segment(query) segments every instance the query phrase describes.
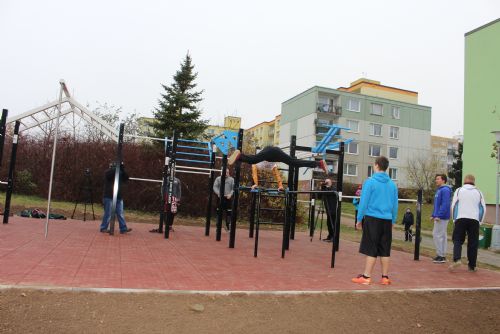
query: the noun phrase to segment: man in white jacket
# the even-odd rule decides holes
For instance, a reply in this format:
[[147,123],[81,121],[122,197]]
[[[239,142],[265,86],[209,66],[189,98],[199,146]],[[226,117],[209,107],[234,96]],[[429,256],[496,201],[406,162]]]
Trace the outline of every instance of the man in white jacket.
[[449,268],[451,271],[460,266],[461,252],[463,243],[464,243],[466,233],[468,238],[467,248],[468,268],[469,272],[475,272],[478,248],[479,230],[479,226],[483,221],[486,211],[486,207],[483,195],[475,186],[475,177],[469,174],[464,177],[464,185],[455,191],[452,202],[452,215],[454,223],[453,238],[454,247],[453,252],[453,262]]

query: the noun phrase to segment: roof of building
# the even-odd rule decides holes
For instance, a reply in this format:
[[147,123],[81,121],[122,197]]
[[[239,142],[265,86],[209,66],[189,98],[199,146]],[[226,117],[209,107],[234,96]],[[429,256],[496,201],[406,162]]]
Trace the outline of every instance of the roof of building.
[[495,20],[485,24],[468,32],[463,35],[466,36],[467,36],[485,28],[489,26],[497,23],[500,22],[500,18],[499,18]]

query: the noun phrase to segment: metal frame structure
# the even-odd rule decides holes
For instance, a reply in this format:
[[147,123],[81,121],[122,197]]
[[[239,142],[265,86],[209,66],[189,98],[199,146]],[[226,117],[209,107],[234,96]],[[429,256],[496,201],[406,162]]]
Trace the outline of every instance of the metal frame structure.
[[[56,120],[56,124],[54,136],[49,187],[47,210],[47,218],[45,224],[45,237],[48,237],[48,230],[50,211],[51,197],[55,164],[57,143],[59,131],[59,127],[62,121],[67,115],[72,114],[77,115],[110,139],[116,142],[118,141],[118,136],[117,131],[98,116],[74,99],[71,95],[64,80],[62,78],[59,82],[60,86],[59,94],[59,98],[46,104],[15,116],[9,117],[6,122],[9,123],[16,123],[19,133],[37,127],[46,133],[42,126],[44,124],[51,121]],[[54,116],[54,109],[57,111]]]

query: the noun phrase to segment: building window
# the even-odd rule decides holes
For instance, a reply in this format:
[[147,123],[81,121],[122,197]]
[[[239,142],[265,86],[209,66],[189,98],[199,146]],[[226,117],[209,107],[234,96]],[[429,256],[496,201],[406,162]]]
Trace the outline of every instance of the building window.
[[389,175],[392,180],[397,180],[398,174],[397,176],[398,172],[398,169],[396,168],[389,168]]
[[351,176],[357,176],[357,166],[356,164],[344,163],[344,175]]
[[396,147],[389,147],[389,158],[392,159],[397,159],[398,157],[398,148]]
[[400,107],[396,106],[392,106],[392,110],[391,115],[392,113],[392,118],[396,119],[400,119]]
[[389,137],[393,139],[399,139],[399,127],[397,127],[391,126],[390,129],[389,133]]
[[368,171],[367,176],[370,177],[372,176],[374,172],[373,167],[374,166],[370,165],[368,167]]
[[360,112],[361,108],[361,104],[360,100],[352,98],[351,97],[348,101],[348,110],[356,112]]
[[349,154],[353,154],[357,155],[358,153],[358,143],[356,142],[351,142],[347,145],[346,152]]
[[382,136],[382,125],[380,124],[370,123],[370,135],[373,136]]
[[381,147],[380,145],[376,145],[370,144],[369,147],[369,155],[373,157],[379,157],[381,154]]
[[371,114],[381,116],[383,115],[383,105],[381,104],[376,103],[372,103],[371,106]]
[[349,128],[348,132],[357,133],[359,133],[359,121],[351,120],[347,120],[347,128]]

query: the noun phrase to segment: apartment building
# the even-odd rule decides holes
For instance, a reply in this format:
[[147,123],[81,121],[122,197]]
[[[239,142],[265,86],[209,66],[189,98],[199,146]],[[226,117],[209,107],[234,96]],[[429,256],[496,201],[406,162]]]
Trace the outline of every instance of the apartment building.
[[[373,164],[376,158],[382,154],[390,159],[389,176],[401,187],[412,186],[407,178],[408,159],[414,159],[418,157],[428,157],[431,151],[431,107],[418,105],[418,92],[383,85],[377,81],[362,78],[354,82],[348,87],[341,87],[337,89],[315,86],[282,103],[279,144],[282,148],[289,145],[291,135],[296,135],[298,145],[313,146],[321,139],[320,133],[326,132],[325,125],[338,124],[350,128],[340,134],[345,138],[352,138],[353,142],[347,145],[343,168],[345,182],[360,183],[373,174]],[[310,179],[313,175],[312,170],[300,175],[301,180]],[[337,168],[335,160],[331,166],[335,172]]]
[[254,146],[262,148],[268,146],[276,146],[279,144],[280,132],[280,125],[281,115],[277,115],[272,121],[262,122],[250,128],[245,130],[244,137],[246,138],[250,138]]
[[431,140],[432,154],[434,161],[436,161],[438,165],[438,172],[447,174],[451,169],[453,164],[456,160],[455,156],[458,152],[459,140],[455,138],[451,138],[438,136],[431,136]]

